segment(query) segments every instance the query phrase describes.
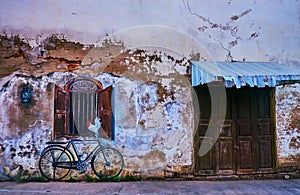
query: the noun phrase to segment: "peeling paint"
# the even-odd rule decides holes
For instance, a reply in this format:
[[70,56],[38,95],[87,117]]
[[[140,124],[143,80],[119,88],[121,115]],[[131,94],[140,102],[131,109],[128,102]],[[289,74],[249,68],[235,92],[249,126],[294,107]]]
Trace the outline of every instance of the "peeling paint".
[[277,151],[279,166],[287,166],[289,165],[300,166],[300,162],[299,158],[300,154],[300,126],[299,122],[300,118],[299,112],[300,108],[299,106],[300,98],[300,83],[290,84],[276,87],[276,122],[277,144]]
[[[113,86],[113,103],[114,125],[116,138],[113,142],[114,146],[121,151],[124,156],[126,165],[124,173],[137,173],[144,176],[162,176],[169,174],[193,172],[193,126],[194,120],[193,116],[192,91],[190,84],[189,59],[160,48],[154,50],[126,48],[123,42],[116,42],[106,39],[100,47],[67,40],[56,35],[40,40],[40,44],[30,44],[18,36],[12,36],[2,35],[0,42],[0,65],[1,69],[0,78],[0,102],[3,107],[0,112],[0,168],[6,166],[12,171],[21,166],[25,174],[38,176],[39,172],[37,166],[40,153],[50,139],[53,131],[53,86],[57,85],[63,88],[68,81],[80,76],[92,77],[102,83],[104,87]],[[276,90],[277,152],[279,166],[288,162],[294,166],[299,156],[299,97],[299,83],[294,85],[278,86]],[[205,22],[203,27],[198,28],[202,32],[219,30],[231,39],[211,35],[212,40],[220,44],[227,53],[227,60],[233,60],[232,49],[243,42],[252,41],[260,36],[260,31],[251,31],[249,35],[240,36],[237,22],[243,17],[251,15],[252,9],[247,9],[239,14],[233,15],[227,23],[218,23],[194,12],[190,7],[189,11]],[[20,104],[20,91],[23,84],[29,85],[33,92],[33,98],[30,104]],[[195,51],[190,57],[204,60],[199,52]],[[84,145],[80,148],[84,151],[90,151],[91,147]]]
[[[104,87],[113,86],[113,97],[114,129],[116,137],[114,144],[123,154],[127,164],[124,171],[128,173],[137,171],[142,175],[163,175],[167,165],[174,166],[192,166],[192,150],[186,150],[192,147],[192,132],[191,119],[185,120],[192,114],[191,100],[191,92],[186,75],[189,62],[186,58],[181,58],[159,51],[148,51],[139,49],[131,50],[124,49],[122,45],[115,45],[108,41],[102,48],[85,47],[81,44],[72,42],[53,36],[42,41],[43,44],[34,48],[26,47],[21,65],[16,70],[9,69],[1,78],[0,103],[4,106],[0,113],[1,134],[0,139],[2,140],[0,151],[1,158],[0,167],[7,166],[12,170],[18,166],[22,166],[22,172],[27,175],[39,175],[38,166],[39,155],[45,146],[45,143],[51,139],[53,128],[53,116],[54,84],[63,87],[70,80],[82,75],[87,75],[101,82]],[[23,83],[31,87],[33,94],[31,103],[26,104],[20,103],[20,93]],[[9,66],[10,59],[19,59],[11,56],[7,58],[2,58],[1,67]],[[8,38],[14,49],[26,43],[20,43]],[[82,145],[81,149],[88,152],[93,148]],[[182,113],[186,113],[187,117],[182,117]],[[88,173],[92,173],[89,168]]]

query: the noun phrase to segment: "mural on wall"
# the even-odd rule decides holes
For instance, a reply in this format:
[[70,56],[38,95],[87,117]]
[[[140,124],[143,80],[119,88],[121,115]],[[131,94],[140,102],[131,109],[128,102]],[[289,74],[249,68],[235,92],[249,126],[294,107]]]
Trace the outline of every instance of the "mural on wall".
[[[298,1],[283,2],[279,1],[252,2],[220,1],[212,3],[207,1],[164,1],[152,3],[145,1],[119,1],[115,3],[104,1],[99,5],[96,0],[85,3],[66,0],[53,5],[50,1],[17,2],[13,1],[6,2],[0,8],[0,69],[0,102],[3,107],[0,112],[0,176],[7,179],[18,177],[27,179],[41,176],[36,166],[39,156],[47,141],[54,138],[55,106],[55,87],[64,89],[68,82],[79,78],[94,79],[103,85],[103,89],[112,87],[111,103],[113,143],[124,154],[125,164],[123,175],[167,177],[179,174],[192,174],[194,169],[194,143],[195,127],[198,123],[199,108],[194,90],[191,86],[190,60],[207,61],[275,61],[299,68],[299,54]],[[276,92],[277,142],[278,165],[288,164],[298,165],[299,146],[299,114],[297,104],[298,84],[284,87],[277,87]],[[287,103],[280,97],[293,99]],[[283,110],[292,114],[284,115]],[[81,177],[73,173],[72,177]]]
[[[17,167],[26,178],[40,175],[36,168],[38,158],[47,141],[55,137],[56,114],[57,110],[54,99],[57,87],[75,92],[73,88],[78,85],[68,83],[79,78],[93,79],[103,85],[104,90],[112,86],[113,92],[111,100],[114,118],[113,128],[114,142],[116,146],[124,155],[126,166],[123,174],[152,175],[164,175],[165,171],[160,171],[165,169],[172,174],[172,169],[180,164],[192,165],[192,118],[189,117],[193,111],[191,101],[189,79],[186,75],[188,71],[188,64],[186,59],[177,59],[163,52],[149,52],[145,50],[125,51],[123,45],[115,45],[111,42],[107,47],[91,49],[84,58],[91,58],[103,52],[105,57],[105,52],[110,53],[108,58],[111,62],[94,61],[89,64],[79,65],[74,65],[72,55],[68,55],[68,60],[62,60],[55,51],[66,46],[75,46],[74,54],[78,46],[83,52],[86,48],[52,35],[44,42],[42,55],[32,61],[27,61],[27,56],[18,70],[3,72],[2,83],[1,102],[7,102],[7,108],[2,110],[1,114],[2,148],[3,149],[1,163],[5,170],[13,170]],[[27,43],[17,36],[13,37],[3,36],[3,49],[19,51],[19,46],[15,44],[15,39],[21,41],[22,45]],[[30,104],[21,102],[19,94],[23,89],[24,83],[29,86],[32,91],[32,100]],[[33,140],[25,141],[26,146],[22,145],[25,133]],[[32,120],[18,121],[25,113]],[[136,61],[134,63],[125,63],[128,59]],[[187,113],[187,116],[178,115],[178,112]],[[12,59],[23,58],[24,56],[17,56]],[[9,92],[16,88],[14,95]],[[43,61],[36,65],[35,60]],[[137,79],[131,71],[137,73]],[[13,129],[14,133],[5,129]],[[46,49],[48,44],[53,47]],[[31,49],[25,52],[35,52]],[[73,55],[79,62],[78,56]],[[166,75],[162,79],[159,75]],[[12,61],[8,61],[8,67]],[[6,63],[5,58],[2,64]],[[74,124],[79,127],[79,123]],[[44,128],[48,129],[41,132]]]

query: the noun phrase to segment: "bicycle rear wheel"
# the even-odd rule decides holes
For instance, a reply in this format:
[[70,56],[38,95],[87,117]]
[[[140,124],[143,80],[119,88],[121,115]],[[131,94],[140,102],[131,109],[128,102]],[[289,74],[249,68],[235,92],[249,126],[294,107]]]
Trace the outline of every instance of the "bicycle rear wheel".
[[69,151],[65,149],[62,147],[50,147],[44,151],[39,161],[39,168],[42,175],[46,178],[53,181],[60,180],[66,177],[69,173],[72,167],[72,158]]
[[92,168],[94,172],[99,178],[110,179],[117,177],[121,172],[123,170],[124,162],[122,154],[117,150],[113,148],[103,148],[98,151],[93,157],[91,162]]

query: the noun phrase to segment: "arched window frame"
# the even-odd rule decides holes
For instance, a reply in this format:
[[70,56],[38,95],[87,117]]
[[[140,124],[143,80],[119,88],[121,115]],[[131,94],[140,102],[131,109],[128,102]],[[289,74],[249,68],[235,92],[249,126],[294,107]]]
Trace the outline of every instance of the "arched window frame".
[[[56,85],[55,87],[54,106],[54,118],[53,139],[61,137],[75,137],[79,136],[78,132],[74,131],[73,112],[71,111],[74,107],[72,109],[72,94],[77,92],[84,93],[89,93],[94,92],[96,96],[96,111],[95,116],[97,116],[101,119],[102,127],[105,136],[109,137],[110,139],[114,139],[114,136],[112,128],[112,109],[111,100],[112,90],[112,86],[106,87],[104,90],[101,83],[97,79],[80,77],[68,81],[63,88]],[[86,82],[86,86],[75,86],[78,82],[80,85],[80,82]],[[85,131],[82,135],[80,132],[80,136],[86,136],[88,131]],[[94,118],[89,119],[94,124]],[[85,123],[81,125],[86,125]],[[89,87],[89,83],[91,84]]]

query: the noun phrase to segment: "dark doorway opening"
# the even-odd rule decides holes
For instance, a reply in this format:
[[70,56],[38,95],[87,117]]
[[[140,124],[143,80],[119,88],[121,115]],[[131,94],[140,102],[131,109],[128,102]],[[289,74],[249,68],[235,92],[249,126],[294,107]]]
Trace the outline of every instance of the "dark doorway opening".
[[[197,94],[200,110],[199,122],[195,138],[195,164],[196,174],[203,175],[220,175],[239,174],[272,173],[275,165],[275,115],[274,88],[267,87],[263,88],[257,88],[243,87],[239,89],[235,88],[226,88],[226,94],[222,93],[217,97],[211,97],[209,89],[207,85],[202,85],[194,88]],[[211,107],[212,103],[217,107],[224,108],[222,99],[226,95],[226,112],[225,116],[219,116],[219,112],[212,112]],[[210,148],[209,152],[202,156],[198,153],[201,143],[205,147]],[[222,90],[217,86],[213,86],[215,91]],[[210,124],[213,128],[207,128]]]

